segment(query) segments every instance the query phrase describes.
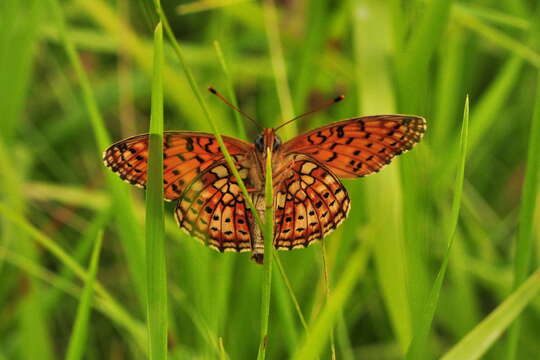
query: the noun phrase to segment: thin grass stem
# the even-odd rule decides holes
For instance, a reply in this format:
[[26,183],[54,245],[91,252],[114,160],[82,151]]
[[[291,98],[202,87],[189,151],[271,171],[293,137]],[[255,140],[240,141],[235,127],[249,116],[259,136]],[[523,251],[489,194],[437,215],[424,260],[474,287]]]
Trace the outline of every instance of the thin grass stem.
[[100,230],[95,242],[88,270],[88,277],[85,284],[77,311],[76,319],[72,330],[67,352],[66,356],[66,360],[76,360],[84,358],[86,340],[88,331],[90,314],[92,303],[92,296],[94,289],[94,283],[97,272],[100,253],[102,245],[103,236],[103,232]]
[[266,352],[268,346],[269,336],[268,332],[269,326],[271,292],[272,268],[274,256],[273,239],[274,213],[273,201],[274,199],[273,190],[272,151],[268,147],[266,156],[265,197],[265,222],[263,230],[264,244],[264,250],[265,258],[263,272],[262,297],[261,306],[261,336],[257,358],[259,360],[265,360]]
[[152,102],[149,137],[148,177],[146,199],[146,245],[147,301],[147,319],[149,350],[149,356],[151,360],[167,360],[167,289],[166,256],[164,240],[164,209],[163,200],[164,196],[163,177],[163,70],[164,66],[163,47],[163,32],[161,23],[157,24],[154,34],[154,70],[152,90]]
[[444,258],[428,298],[422,319],[417,327],[414,335],[406,355],[406,359],[413,360],[427,358],[428,340],[429,333],[437,307],[449,260],[457,229],[462,198],[465,168],[468,145],[469,109],[469,100],[467,96],[465,103],[460,141],[460,153],[458,159],[456,180],[454,187],[454,193],[448,227],[447,244]]
[[191,88],[204,114],[210,125],[229,168],[233,174],[242,192],[245,201],[252,213],[256,223],[263,230],[263,224],[244,183],[224,143],[221,135],[216,124],[211,115],[198,87],[191,70],[184,58],[181,48],[173,33],[166,16],[162,9],[160,0],[155,0],[155,5],[159,16],[175,52],[179,60],[187,78]]
[[[321,253],[323,268],[323,273],[324,285],[325,289],[326,303],[328,303],[330,296],[330,282],[329,278],[328,265],[326,255],[326,248],[324,238],[321,242]],[[334,334],[334,327],[330,331],[330,336],[331,358],[332,360],[336,360],[336,352]]]
[[[225,76],[226,84],[227,88],[228,96],[234,106],[238,108],[238,103],[229,69],[222,50],[219,41],[215,40],[213,44],[219,61],[223,72]],[[236,122],[236,129],[238,130],[239,134],[238,134],[241,139],[247,139],[244,121],[242,117],[238,112],[234,111],[234,114]]]

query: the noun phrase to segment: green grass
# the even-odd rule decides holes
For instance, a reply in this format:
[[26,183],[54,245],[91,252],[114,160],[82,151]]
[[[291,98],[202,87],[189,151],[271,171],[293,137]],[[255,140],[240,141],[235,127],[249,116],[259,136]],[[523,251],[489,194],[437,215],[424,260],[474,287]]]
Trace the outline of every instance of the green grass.
[[[254,359],[318,359],[369,359],[532,359],[539,353],[540,311],[538,267],[540,218],[538,186],[540,105],[538,101],[539,39],[536,2],[523,0],[488,1],[403,1],[395,0],[282,2],[278,1],[168,1],[50,0],[43,2],[0,1],[0,153],[0,297],[0,359],[57,359],[66,356],[74,338],[86,359]],[[152,146],[151,183],[146,194],[122,182],[102,165],[101,152],[114,141],[150,130],[159,145],[162,130],[194,130],[254,140],[258,130],[205,91],[212,84],[263,126],[272,127],[343,92],[347,98],[338,105],[289,125],[278,133],[284,141],[304,130],[345,118],[378,113],[409,113],[426,117],[428,128],[422,143],[374,176],[344,182],[353,203],[348,219],[319,246],[267,255],[264,268],[253,263],[246,254],[217,253],[203,246],[178,229],[173,220],[173,205],[161,202],[160,146]],[[98,277],[88,265],[99,230],[104,229]],[[160,46],[153,33],[159,19],[164,31],[162,64],[155,67],[152,54]],[[463,99],[470,94],[470,126],[463,126]],[[468,128],[466,168],[462,129]],[[257,220],[271,239],[266,217]]]
[[88,276],[81,296],[79,305],[77,309],[77,314],[73,328],[71,332],[71,336],[67,350],[66,357],[65,355],[66,360],[75,360],[82,359],[85,352],[90,315],[94,282],[97,274],[99,258],[102,244],[103,233],[99,232],[92,253],[88,271]]
[[149,136],[148,177],[146,203],[146,215],[145,219],[146,231],[146,263],[147,279],[146,286],[148,339],[150,359],[167,359],[167,333],[168,329],[167,320],[167,283],[166,260],[164,215],[163,162],[163,69],[164,65],[163,48],[163,31],[161,23],[157,24],[154,35],[154,70],[152,84],[152,100]]

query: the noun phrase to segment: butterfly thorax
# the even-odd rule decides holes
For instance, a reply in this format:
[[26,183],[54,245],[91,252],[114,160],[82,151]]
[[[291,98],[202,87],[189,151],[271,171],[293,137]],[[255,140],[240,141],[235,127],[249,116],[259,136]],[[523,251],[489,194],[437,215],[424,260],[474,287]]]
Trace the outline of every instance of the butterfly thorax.
[[271,128],[266,128],[254,141],[255,146],[251,158],[247,161],[252,163],[250,174],[250,179],[253,185],[254,192],[264,193],[264,188],[266,173],[266,167],[267,149],[270,149],[272,156],[272,164],[273,176],[277,172],[285,161],[285,157],[281,149],[281,145],[282,143],[280,137],[276,135],[275,130]]

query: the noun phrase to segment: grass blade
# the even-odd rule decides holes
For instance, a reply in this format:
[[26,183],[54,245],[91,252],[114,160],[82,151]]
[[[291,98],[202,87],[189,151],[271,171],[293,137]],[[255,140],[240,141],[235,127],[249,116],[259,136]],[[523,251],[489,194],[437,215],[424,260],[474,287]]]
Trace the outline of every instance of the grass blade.
[[164,236],[163,169],[163,69],[164,65],[163,48],[163,32],[161,22],[155,28],[154,39],[154,72],[152,90],[152,102],[149,137],[148,184],[146,203],[146,260],[147,282],[147,318],[149,351],[150,359],[159,360],[167,358],[167,290]]
[[263,224],[244,183],[226,147],[216,124],[213,119],[205,102],[200,92],[191,70],[188,66],[186,62],[179,44],[175,37],[169,24],[166,16],[161,7],[160,0],[155,0],[155,4],[156,8],[166,32],[188,80],[191,88],[196,97],[199,104],[202,109],[205,116],[210,125],[229,168],[233,174],[241,190],[245,200],[254,217],[255,221],[260,228],[263,229]]
[[[531,127],[528,147],[527,164],[520,205],[515,255],[514,258],[514,279],[513,288],[516,289],[525,279],[529,271],[531,260],[531,256],[534,251],[534,216],[539,187],[540,167],[540,75],[536,75],[538,76],[537,82],[536,101]],[[512,359],[516,358],[517,348],[518,344],[520,323],[519,318],[510,330],[508,346],[508,359]]]
[[316,358],[330,338],[330,334],[346,302],[359,278],[363,275],[367,265],[369,250],[367,242],[363,242],[361,246],[351,255],[343,273],[341,275],[340,279],[327,302],[311,328],[305,339],[292,358],[293,360],[310,359]]
[[[103,168],[107,180],[107,184],[112,195],[116,214],[118,214],[116,223],[118,232],[122,241],[128,264],[132,281],[139,297],[140,304],[144,304],[144,274],[142,273],[144,266],[143,238],[140,234],[139,227],[135,219],[133,205],[125,186],[114,174]],[[100,112],[94,92],[91,87],[89,78],[83,66],[76,49],[67,33],[63,10],[58,0],[49,0],[51,7],[54,11],[63,45],[70,62],[77,75],[85,107],[91,124],[98,150],[99,157],[101,158],[101,151],[110,145],[111,141],[107,132],[103,118]]]
[[[238,104],[234,88],[229,69],[222,50],[219,42],[214,40],[214,47],[226,80],[228,96],[234,106],[238,107]],[[240,114],[236,111],[233,111],[236,122],[236,128],[239,133],[239,138],[243,139],[247,138],[244,124],[244,120]]]
[[[277,11],[273,0],[265,0],[263,3],[265,28],[269,44],[270,54],[276,83],[276,87],[281,111],[282,120],[292,119],[294,115],[293,103],[290,92],[287,76],[286,64],[284,59],[282,46],[281,45],[277,15]],[[285,136],[290,136],[296,134],[296,124],[293,123],[283,129]]]
[[274,222],[273,199],[274,199],[273,192],[272,176],[267,176],[272,174],[272,152],[268,147],[267,151],[266,164],[265,197],[265,221],[263,230],[264,244],[264,259],[265,257],[263,272],[262,296],[261,307],[261,337],[257,359],[261,360],[265,359],[268,342],[268,335],[270,308],[272,271],[273,255],[273,228]]
[[[61,247],[50,238],[37,229],[25,219],[17,214],[12,213],[9,208],[0,202],[0,213],[7,219],[8,219],[22,231],[30,236],[34,240],[45,248],[81,279],[86,281],[88,277],[87,272]],[[100,296],[107,307],[107,311],[112,315],[114,315],[119,324],[128,329],[144,350],[145,348],[145,340],[141,333],[138,322],[115,300],[99,281],[95,281],[94,285],[96,293]]]
[[71,335],[66,356],[66,360],[75,360],[82,359],[85,352],[85,343],[87,338],[89,317],[92,304],[92,296],[94,289],[94,283],[97,272],[100,253],[102,245],[103,234],[101,231],[97,237],[92,254],[90,264],[87,272],[88,274],[77,311],[77,315]]
[[510,324],[535,297],[540,289],[540,269],[538,269],[515,291],[500,305],[457,344],[440,359],[443,360],[472,360],[479,359],[501,335]]
[[468,130],[469,118],[469,100],[467,96],[465,104],[460,141],[460,153],[456,179],[454,189],[454,193],[448,228],[447,246],[444,258],[428,298],[421,322],[418,325],[410,346],[407,352],[406,359],[421,359],[426,358],[426,353],[428,341],[429,333],[437,307],[443,282],[445,277],[451,251],[457,227],[459,216],[463,187],[467,149]]

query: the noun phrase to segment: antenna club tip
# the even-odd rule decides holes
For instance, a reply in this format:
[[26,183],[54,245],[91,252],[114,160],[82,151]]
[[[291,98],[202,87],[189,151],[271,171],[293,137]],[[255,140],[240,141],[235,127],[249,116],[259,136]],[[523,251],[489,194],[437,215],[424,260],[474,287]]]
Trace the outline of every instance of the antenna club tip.
[[215,87],[209,86],[208,85],[208,89],[211,93],[216,94],[217,94],[217,91],[213,88]]
[[341,95],[337,96],[335,99],[334,97],[334,102],[337,102],[342,101],[345,97],[344,95]]

